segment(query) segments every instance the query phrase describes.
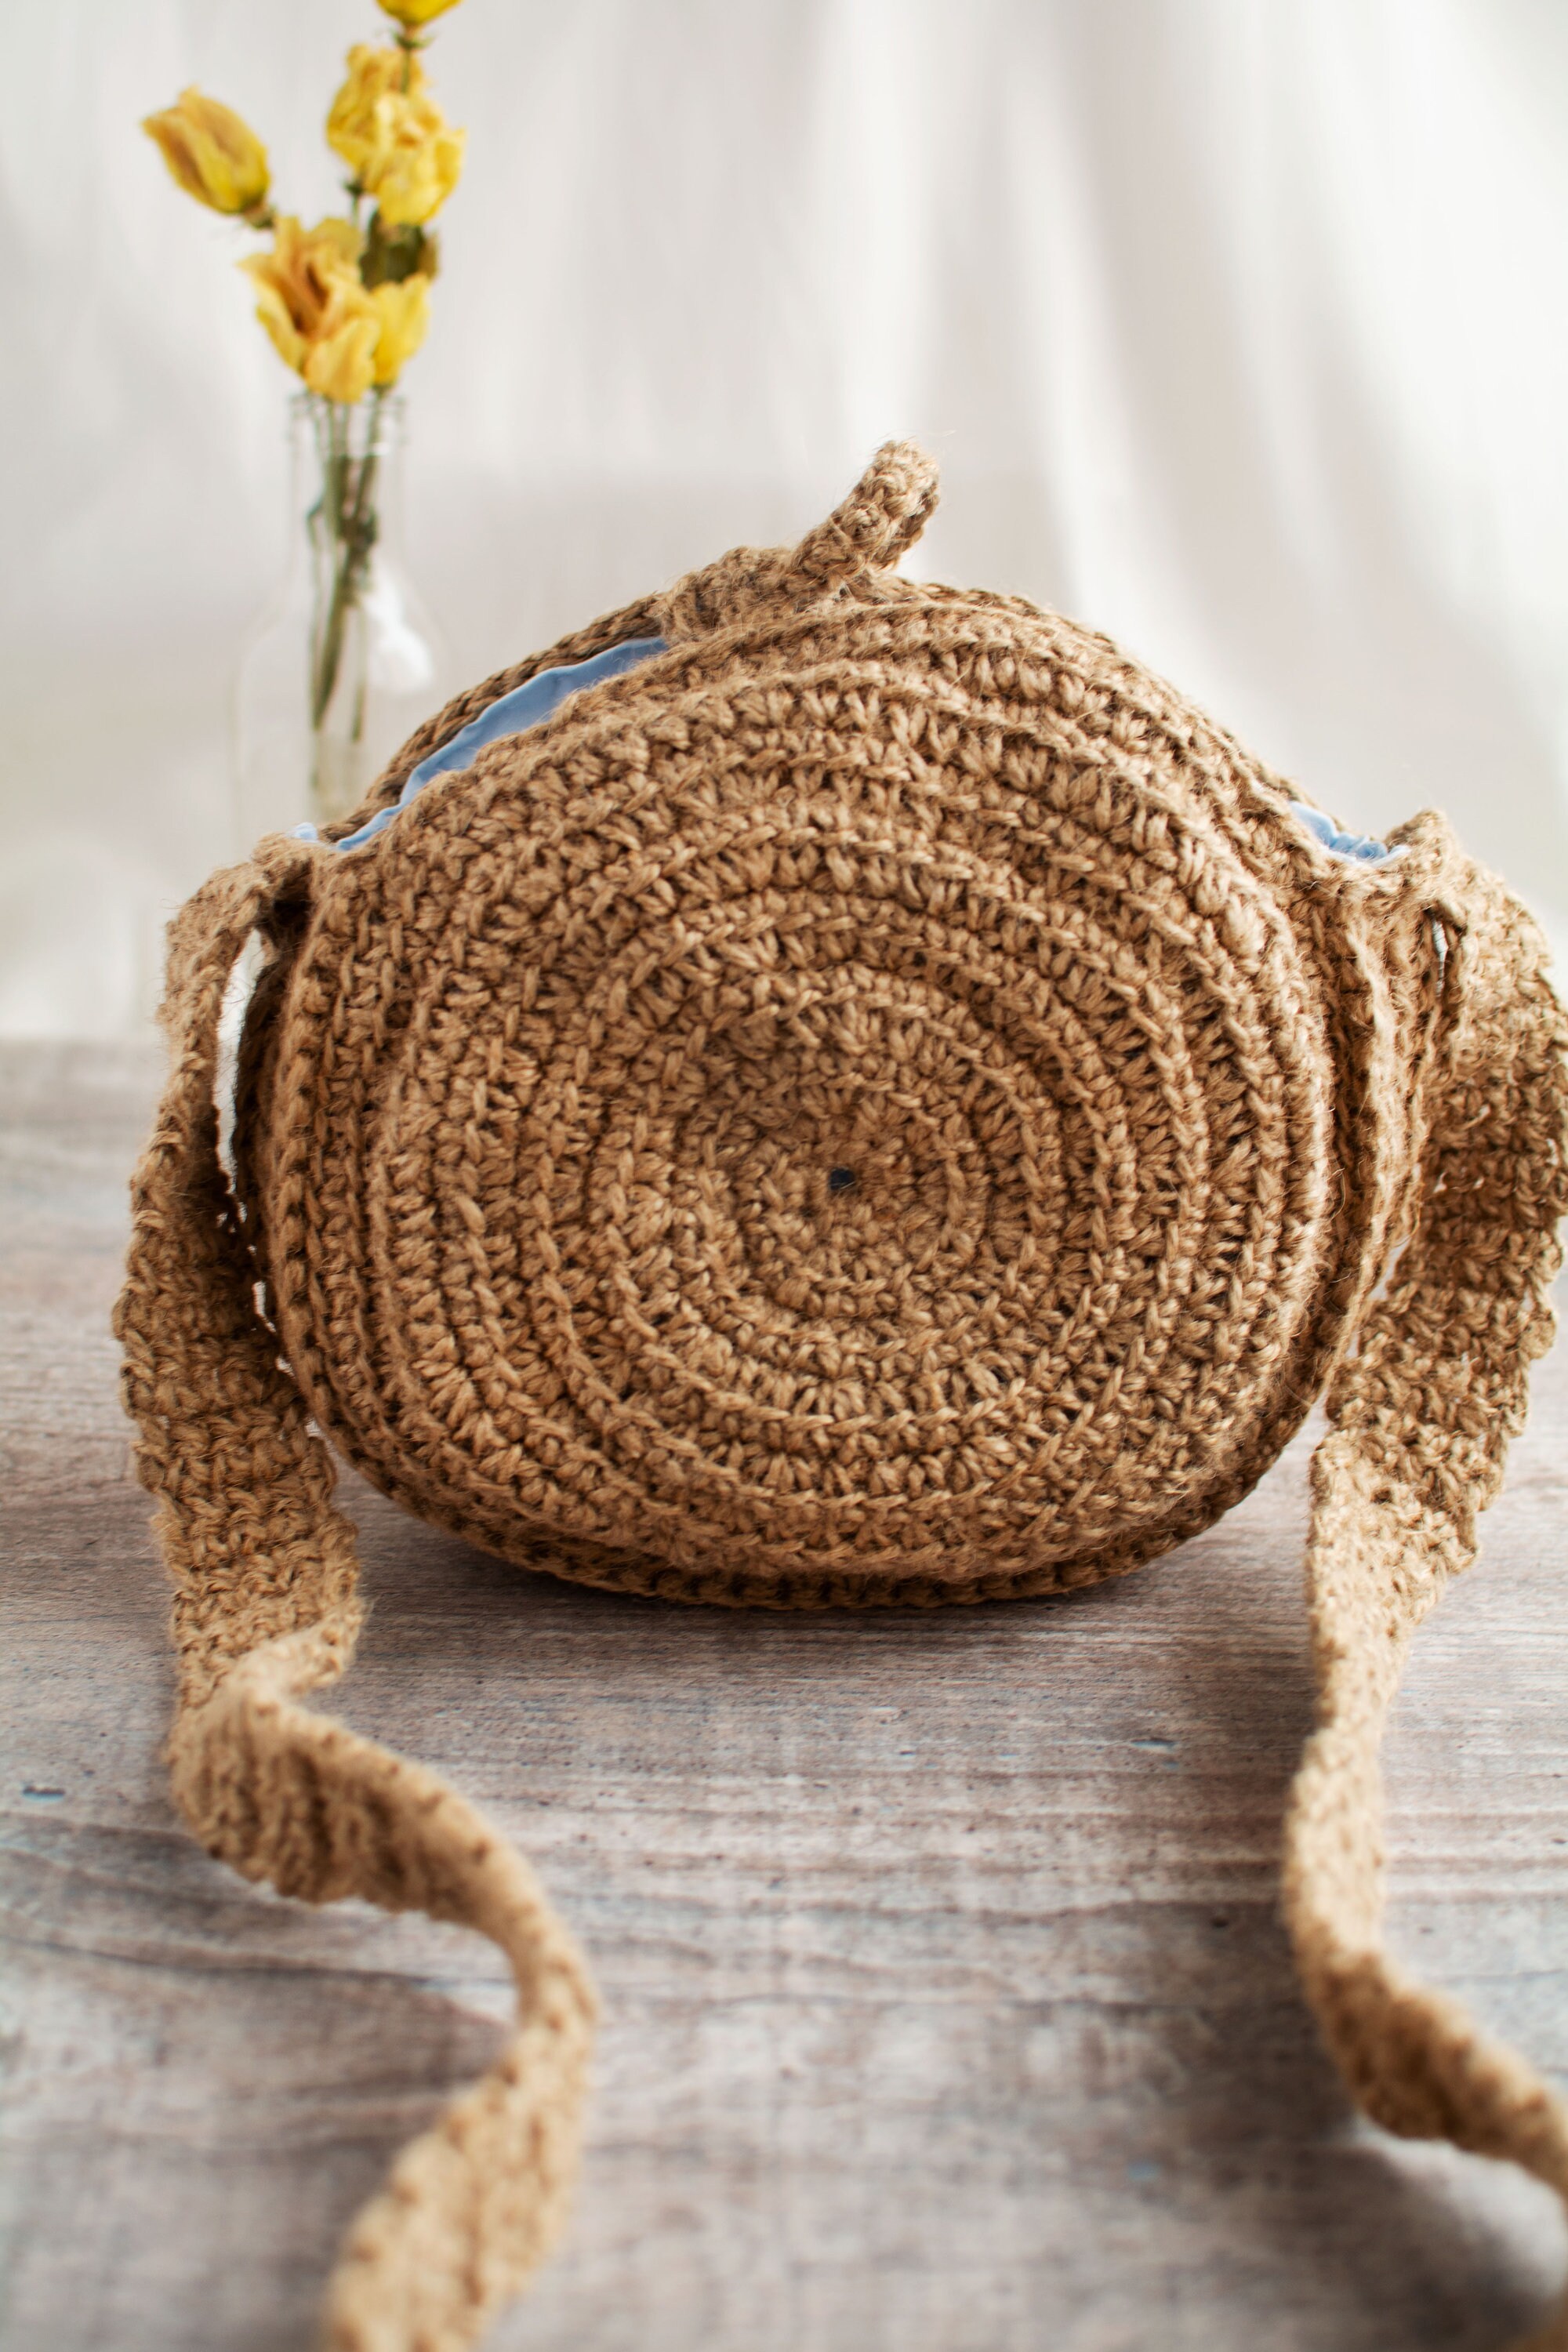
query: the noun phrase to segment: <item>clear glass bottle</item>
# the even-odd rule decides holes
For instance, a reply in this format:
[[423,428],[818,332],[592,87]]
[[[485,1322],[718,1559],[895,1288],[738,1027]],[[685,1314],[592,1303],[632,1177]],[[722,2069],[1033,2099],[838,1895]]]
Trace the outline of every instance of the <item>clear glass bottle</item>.
[[374,393],[351,406],[305,393],[291,402],[291,513],[300,518],[280,591],[256,624],[241,654],[234,697],[235,852],[243,856],[261,835],[309,820],[321,826],[352,812],[393,751],[447,698],[450,667],[439,633],[408,582],[401,558],[402,479],[406,411],[400,396]]

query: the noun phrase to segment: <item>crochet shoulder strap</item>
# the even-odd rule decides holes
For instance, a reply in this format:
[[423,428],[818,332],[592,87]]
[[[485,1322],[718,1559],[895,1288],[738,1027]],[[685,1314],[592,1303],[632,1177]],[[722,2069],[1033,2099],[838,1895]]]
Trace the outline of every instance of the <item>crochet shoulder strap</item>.
[[563,2221],[576,2155],[595,2001],[583,1962],[522,1859],[471,1807],[432,1775],[300,1705],[303,1695],[338,1676],[353,1654],[360,1617],[353,1530],[331,1500],[334,1469],[254,1303],[254,1268],[218,1155],[215,1096],[219,1018],[228,978],[252,929],[268,921],[322,852],[278,838],[251,863],[213,877],[173,923],[164,1012],[173,1064],[153,1136],[132,1183],[133,1236],[116,1322],[142,1483],[157,1496],[161,1546],[174,1581],[179,1696],[169,1751],[175,1800],[203,1845],[244,1874],[311,1903],[357,1895],[392,1911],[415,1908],[484,1933],[506,1954],[517,1984],[519,2022],[497,2064],[399,2157],[386,2186],[352,2227],[330,2291],[324,2338],[331,2352],[460,2352],[548,2251]]
[[[245,1874],[315,1903],[355,1894],[389,1909],[418,1908],[487,1934],[508,1957],[518,1988],[518,2024],[496,2066],[397,2158],[388,2183],[353,2224],[328,2295],[330,2352],[463,2352],[544,2255],[560,2227],[574,2166],[595,2002],[583,1963],[521,1857],[439,1780],[301,1704],[348,1663],[359,1622],[353,1529],[331,1501],[334,1471],[256,1303],[255,1265],[220,1157],[215,1097],[219,1018],[228,979],[252,929],[281,937],[298,919],[323,847],[276,839],[200,890],[173,924],[165,1009],[172,1073],[133,1189],[133,1239],[116,1321],[142,1482],[157,1496],[160,1538],[174,1580],[180,1694],[170,1750],[176,1800],[203,1844]],[[1564,1023],[1542,975],[1542,946],[1527,916],[1490,877],[1473,869],[1443,922],[1447,940],[1442,1045],[1425,1150],[1419,1223],[1330,1391],[1330,1433],[1317,1454],[1308,1576],[1321,1715],[1293,1793],[1287,1836],[1287,1910],[1307,1992],[1352,2092],[1381,2124],[1521,2163],[1568,2200],[1568,2111],[1513,2053],[1487,2039],[1453,2002],[1406,1979],[1382,1946],[1379,1738],[1411,1633],[1447,1579],[1474,1557],[1474,1516],[1497,1491],[1507,1439],[1522,1424],[1527,1367],[1551,1337],[1545,1289],[1560,1261],[1554,1228],[1568,1206]],[[880,460],[862,494],[784,564],[792,594],[895,554],[928,493],[919,475]],[[1559,2314],[1533,2347],[1568,2352],[1568,2314]]]
[[[1554,1324],[1546,1291],[1562,1261],[1556,1228],[1568,1209],[1568,1028],[1544,974],[1544,944],[1528,915],[1489,874],[1470,866],[1456,907],[1445,912],[1444,1037],[1420,1178],[1418,1223],[1382,1298],[1372,1306],[1326,1400],[1330,1427],[1312,1464],[1313,1512],[1306,1570],[1319,1716],[1292,1791],[1286,1829],[1285,1906],[1303,1986],[1348,2087],[1373,2120],[1402,2137],[1445,2138],[1470,2151],[1519,2163],[1568,2200],[1568,2108],[1517,2054],[1482,2032],[1454,2000],[1413,1981],[1383,1946],[1382,1733],[1413,1633],[1451,1577],[1476,1558],[1475,1518],[1500,1489],[1507,1443],[1524,1424],[1529,1365],[1550,1347]],[[1567,2305],[1520,2352],[1566,2352]]]

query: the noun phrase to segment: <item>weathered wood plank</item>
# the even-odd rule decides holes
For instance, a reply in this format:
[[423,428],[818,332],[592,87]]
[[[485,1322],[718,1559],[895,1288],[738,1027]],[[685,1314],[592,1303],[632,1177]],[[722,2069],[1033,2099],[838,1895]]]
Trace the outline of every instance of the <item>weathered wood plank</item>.
[[[374,1612],[342,1705],[353,1721],[446,1770],[524,1843],[587,1947],[607,2003],[589,2161],[572,2240],[529,2304],[497,2331],[497,2352],[690,2352],[693,2346],[823,2352],[1373,2352],[1499,2346],[1537,2314],[1563,2268],[1563,2232],[1550,2199],[1504,2168],[1394,2144],[1350,2121],[1295,1990],[1275,1898],[1279,1809],[1310,1710],[1300,1582],[1304,1454],[1299,1445],[1248,1503],[1198,1544],[1125,1584],[1069,1600],[942,1615],[749,1619],[585,1593],[518,1574],[356,1493]],[[123,1238],[123,1181],[154,1083],[150,1057],[11,1049],[2,1056],[5,1322],[0,1371],[6,1507],[0,1748],[5,2074],[0,2341],[9,2352],[278,2352],[302,2346],[336,2237],[399,2143],[490,2053],[506,1994],[490,1950],[455,1933],[351,1906],[318,1915],[241,1885],[195,1851],[172,1817],[157,1758],[168,1695],[161,1592],[142,1499],[129,1483],[106,1320]],[[1423,1634],[1390,1753],[1396,1937],[1405,1953],[1568,2078],[1568,1357],[1540,1368],[1535,1417],[1488,1528],[1488,1556]]]

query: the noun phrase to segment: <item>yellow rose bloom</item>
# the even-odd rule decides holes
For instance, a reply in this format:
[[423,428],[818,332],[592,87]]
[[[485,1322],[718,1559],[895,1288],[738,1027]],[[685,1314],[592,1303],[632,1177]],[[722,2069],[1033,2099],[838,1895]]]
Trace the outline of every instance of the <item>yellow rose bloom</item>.
[[407,28],[414,29],[428,24],[457,4],[457,0],[379,0],[379,4],[385,14]]
[[395,226],[423,225],[430,219],[453,191],[460,175],[466,134],[448,127],[433,103],[428,104],[434,125],[426,130],[406,124],[373,181],[366,184],[385,219]]
[[308,389],[330,400],[351,404],[360,400],[374,381],[380,325],[373,307],[368,316],[356,313],[344,317],[341,322],[307,348],[301,373]]
[[451,128],[429,92],[417,60],[397,49],[379,49],[361,43],[348,52],[348,77],[335,99],[326,124],[328,142],[351,167],[358,185],[376,202],[385,220],[393,226],[419,226],[429,219],[455,188],[461,168],[466,134]]
[[375,347],[374,381],[380,387],[394,383],[404,364],[416,352],[426,337],[429,321],[430,279],[417,271],[399,282],[385,282],[374,289],[370,298],[380,316],[379,339]]
[[[405,60],[401,50],[357,44],[347,54],[348,77],[332,102],[326,127],[328,143],[347,163],[357,180],[364,185],[366,173],[390,142],[391,131],[387,101],[401,93]],[[411,96],[423,92],[425,79],[416,60],[408,60]]]
[[143,119],[142,127],[159,146],[172,177],[182,189],[204,204],[223,214],[240,215],[255,212],[264,202],[269,184],[269,166],[264,146],[237,113],[193,87],[185,89],[174,106]]
[[374,379],[383,316],[361,281],[357,261],[363,239],[351,222],[328,217],[308,231],[292,216],[283,215],[276,222],[273,251],[239,263],[258,289],[258,316],[280,355],[311,390],[333,400],[353,403],[361,398]]

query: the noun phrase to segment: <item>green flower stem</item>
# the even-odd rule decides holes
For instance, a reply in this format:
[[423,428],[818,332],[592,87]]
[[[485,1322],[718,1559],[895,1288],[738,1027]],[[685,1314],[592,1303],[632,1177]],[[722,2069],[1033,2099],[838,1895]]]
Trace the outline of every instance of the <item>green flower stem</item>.
[[[349,415],[342,404],[330,404],[321,498],[309,520],[325,534],[331,551],[331,586],[325,615],[311,655],[311,722],[313,730],[321,729],[337,685],[348,619],[362,594],[380,526],[374,498],[378,462],[376,448],[384,392],[379,387],[370,394],[372,404],[364,454],[356,461],[349,455]],[[353,734],[357,736],[360,718],[357,712]]]

